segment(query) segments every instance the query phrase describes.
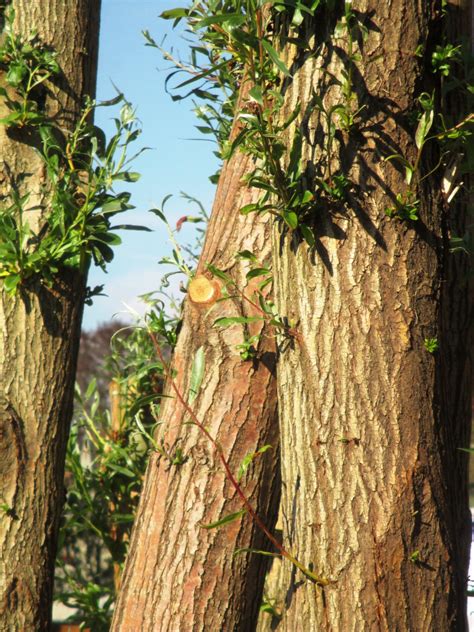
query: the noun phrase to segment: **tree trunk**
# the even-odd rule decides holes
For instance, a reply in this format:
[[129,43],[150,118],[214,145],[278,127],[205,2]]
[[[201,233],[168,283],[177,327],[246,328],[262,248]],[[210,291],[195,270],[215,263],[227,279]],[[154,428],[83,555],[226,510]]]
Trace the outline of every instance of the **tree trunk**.
[[[232,555],[237,548],[268,549],[269,545],[248,516],[217,529],[207,530],[200,525],[212,523],[243,508],[234,489],[226,478],[216,452],[195,426],[184,425],[190,416],[175,398],[163,402],[160,417],[164,446],[171,457],[179,447],[186,461],[176,466],[155,452],[151,457],[137,515],[112,629],[132,631],[255,630],[261,597],[267,558],[246,554]],[[235,475],[245,455],[271,443],[273,448],[254,461],[242,484],[256,511],[271,529],[276,517],[278,502],[279,465],[276,402],[275,359],[274,340],[260,322],[250,323],[248,335],[261,334],[256,360],[242,361],[235,346],[243,341],[243,328],[237,324],[221,331],[212,326],[217,317],[258,315],[255,309],[239,296],[211,305],[197,305],[188,300],[173,361],[176,387],[187,397],[193,361],[198,349],[203,347],[205,354],[205,372],[202,385],[193,407],[199,420],[221,446]],[[204,274],[207,262],[228,273],[241,289],[245,287],[248,265],[235,258],[237,251],[252,250],[263,262],[271,256],[270,226],[255,215],[250,219],[239,214],[239,209],[256,195],[240,183],[250,166],[250,158],[237,154],[223,167],[205,243],[197,274]],[[173,394],[169,384],[166,392]]]
[[[278,386],[281,441],[284,544],[306,565],[335,582],[324,588],[311,584],[284,561],[286,608],[278,630],[389,631],[465,631],[465,604],[470,521],[467,492],[467,456],[459,449],[467,446],[470,432],[468,335],[469,317],[464,267],[460,258],[455,265],[450,262],[448,210],[440,192],[441,171],[421,183],[415,174],[413,187],[420,201],[420,220],[410,222],[386,217],[384,209],[394,206],[395,195],[407,191],[403,170],[382,157],[397,152],[413,161],[417,151],[406,113],[418,108],[417,96],[434,88],[429,72],[432,42],[440,28],[431,2],[358,0],[351,6],[368,30],[360,49],[362,58],[352,69],[359,107],[364,106],[352,133],[337,132],[329,167],[347,174],[353,184],[346,205],[327,205],[315,219],[316,248],[312,251],[294,237],[275,229],[273,255],[278,313],[299,325],[293,345],[281,345],[278,361]],[[285,92],[288,111],[302,103],[305,159],[311,164],[307,174],[320,174],[321,165],[313,156],[325,156],[320,114],[308,107],[315,93],[323,98],[326,109],[342,100],[338,79],[349,65],[347,39],[334,39],[334,12],[307,26],[307,36],[315,36],[319,54],[294,60],[295,73]],[[439,352],[431,355],[423,345],[426,338],[438,338]],[[414,53],[419,43],[426,45],[426,68]],[[463,212],[451,205],[450,214]],[[449,274],[455,266],[457,278]]]
[[[72,272],[60,272],[52,289],[36,281],[12,297],[0,290],[0,498],[3,513],[0,524],[0,630],[48,630],[50,625],[56,541],[64,493],[63,477],[66,444],[72,409],[75,371],[86,279]],[[51,115],[57,114],[64,126],[71,127],[82,107],[84,94],[93,95],[95,87],[100,3],[86,0],[70,3],[54,0],[45,3],[38,0],[15,0],[12,4],[15,10],[15,28],[26,37],[36,28],[42,41],[57,51],[63,78],[54,85],[49,84],[45,107]],[[44,165],[33,149],[31,137],[21,130],[14,134],[7,133],[4,127],[0,126],[1,167],[0,194],[4,200],[13,181],[19,181],[21,193],[30,192],[29,204],[47,208],[47,196],[44,192],[45,174]],[[0,104],[1,116],[6,108]]]

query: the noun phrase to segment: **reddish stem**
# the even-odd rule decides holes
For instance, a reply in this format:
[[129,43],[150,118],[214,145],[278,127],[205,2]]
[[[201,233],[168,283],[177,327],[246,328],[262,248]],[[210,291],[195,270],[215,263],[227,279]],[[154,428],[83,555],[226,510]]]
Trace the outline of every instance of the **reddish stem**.
[[332,582],[326,578],[317,576],[303,565],[283,547],[281,543],[273,536],[264,523],[255,511],[232,472],[229,464],[224,455],[221,447],[200,421],[196,414],[186,401],[183,395],[177,386],[172,374],[172,372],[165,360],[158,342],[154,333],[149,331],[149,334],[151,338],[157,354],[162,364],[166,376],[179,401],[191,418],[193,422],[211,443],[216,451],[223,466],[227,477],[241,500],[244,506],[256,524],[267,537],[279,553],[287,559],[303,572],[306,576],[320,585],[326,585]]

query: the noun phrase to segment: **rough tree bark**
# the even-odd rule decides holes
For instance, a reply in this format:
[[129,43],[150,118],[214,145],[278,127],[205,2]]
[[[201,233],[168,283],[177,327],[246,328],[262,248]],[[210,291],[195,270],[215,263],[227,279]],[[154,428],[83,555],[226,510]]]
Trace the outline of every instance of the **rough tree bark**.
[[[163,438],[170,453],[180,447],[187,460],[177,467],[155,453],[150,458],[112,627],[116,631],[152,630],[156,631],[255,630],[267,559],[243,554],[233,557],[234,550],[241,547],[268,548],[268,544],[248,516],[219,529],[205,530],[199,525],[213,522],[243,507],[228,481],[215,452],[196,427],[184,424],[190,417],[176,399],[163,401],[160,417]],[[173,358],[176,385],[187,398],[193,360],[198,349],[204,346],[206,367],[203,382],[193,407],[199,419],[221,446],[235,474],[245,455],[269,443],[274,448],[254,461],[242,485],[258,513],[271,529],[276,517],[279,479],[274,340],[260,322],[252,323],[250,334],[263,333],[258,348],[258,361],[243,361],[234,347],[244,339],[240,324],[220,331],[212,326],[215,319],[223,316],[258,315],[255,309],[239,296],[213,305],[198,306],[187,301],[178,343]],[[208,262],[230,275],[244,289],[247,265],[236,259],[235,254],[244,249],[252,251],[263,261],[271,256],[270,226],[257,217],[244,218],[238,210],[255,195],[241,184],[241,179],[250,167],[249,158],[237,153],[224,167],[219,182],[205,244],[198,268],[198,274],[204,274]]]
[[[332,159],[355,183],[346,208],[327,209],[315,220],[316,252],[275,230],[273,255],[278,312],[299,324],[295,344],[282,346],[277,363],[282,464],[282,496],[284,543],[305,563],[336,582],[324,589],[302,580],[286,562],[284,615],[278,630],[332,630],[336,631],[384,630],[465,631],[465,599],[470,522],[467,495],[467,456],[458,449],[468,446],[470,430],[469,406],[468,295],[461,281],[467,277],[461,261],[449,263],[449,213],[440,193],[440,173],[414,186],[421,201],[419,221],[409,223],[387,218],[384,209],[393,205],[395,194],[406,191],[403,172],[381,158],[396,151],[412,159],[416,152],[412,129],[403,114],[417,107],[416,99],[423,90],[433,91],[432,77],[414,52],[421,42],[429,52],[439,30],[439,16],[432,2],[356,0],[351,6],[369,31],[361,49],[362,59],[353,69],[355,89],[363,109],[354,134],[338,133]],[[307,35],[316,39],[319,54],[293,60],[294,77],[287,87],[287,108],[310,104],[314,92],[324,98],[326,109],[342,98],[337,81],[347,60],[347,40],[333,39],[334,16],[307,25]],[[304,155],[317,173],[317,156],[324,155],[319,114],[307,110],[302,126],[306,141]],[[424,347],[424,339],[438,337],[440,352],[432,356]],[[460,212],[455,205],[449,209],[450,216]],[[467,14],[458,20],[470,24]],[[449,277],[456,266],[457,279]]]
[[[64,492],[63,480],[65,451],[72,406],[75,371],[86,279],[72,273],[61,273],[51,290],[37,281],[13,298],[0,289],[0,501],[7,508],[0,521],[0,630],[48,630],[50,623],[56,540]],[[65,3],[61,0],[14,0],[11,4],[15,10],[15,28],[27,38],[35,28],[42,41],[57,51],[62,76],[58,82],[50,85],[45,107],[52,115],[57,114],[66,128],[73,124],[82,106],[85,94],[94,95],[97,59],[100,2],[88,0]],[[47,208],[47,197],[44,193],[45,174],[43,164],[32,148],[33,140],[24,133],[9,134],[0,125],[0,193],[2,201],[7,195],[12,181],[18,181],[21,193],[29,191],[31,207]],[[2,117],[6,109],[1,104]]]

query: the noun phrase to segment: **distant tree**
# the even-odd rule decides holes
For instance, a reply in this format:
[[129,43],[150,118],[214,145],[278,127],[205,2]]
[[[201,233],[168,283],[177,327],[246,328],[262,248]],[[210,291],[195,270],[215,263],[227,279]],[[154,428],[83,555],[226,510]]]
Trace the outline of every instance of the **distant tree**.
[[113,335],[120,331],[120,337],[127,336],[130,331],[130,325],[124,321],[113,320],[109,322],[99,324],[93,330],[83,330],[81,334],[76,375],[76,379],[81,391],[85,392],[90,381],[95,378],[97,382],[97,386],[102,404],[107,406],[109,395],[109,387],[113,374],[111,367],[106,367],[107,359],[111,354],[111,347]]

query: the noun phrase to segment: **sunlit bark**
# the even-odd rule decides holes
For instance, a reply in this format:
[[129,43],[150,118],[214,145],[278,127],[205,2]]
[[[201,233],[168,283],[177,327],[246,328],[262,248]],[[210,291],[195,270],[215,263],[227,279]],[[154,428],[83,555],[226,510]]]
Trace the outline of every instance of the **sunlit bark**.
[[[72,408],[75,369],[86,280],[71,272],[59,274],[52,289],[37,281],[12,297],[0,290],[0,501],[4,507],[0,525],[0,630],[49,630],[56,542],[64,493],[63,477],[66,444]],[[73,124],[82,106],[84,94],[94,94],[100,2],[86,0],[70,3],[59,1],[15,0],[11,3],[15,11],[15,28],[27,38],[35,28],[42,41],[57,51],[62,74],[57,84],[50,86],[45,107],[49,113],[58,115],[66,127]],[[11,135],[0,125],[0,197],[4,199],[12,182],[17,182],[21,193],[30,192],[29,205],[47,209],[46,176],[44,166],[32,146],[32,138],[23,130]],[[6,109],[1,104],[0,109],[3,117]]]

